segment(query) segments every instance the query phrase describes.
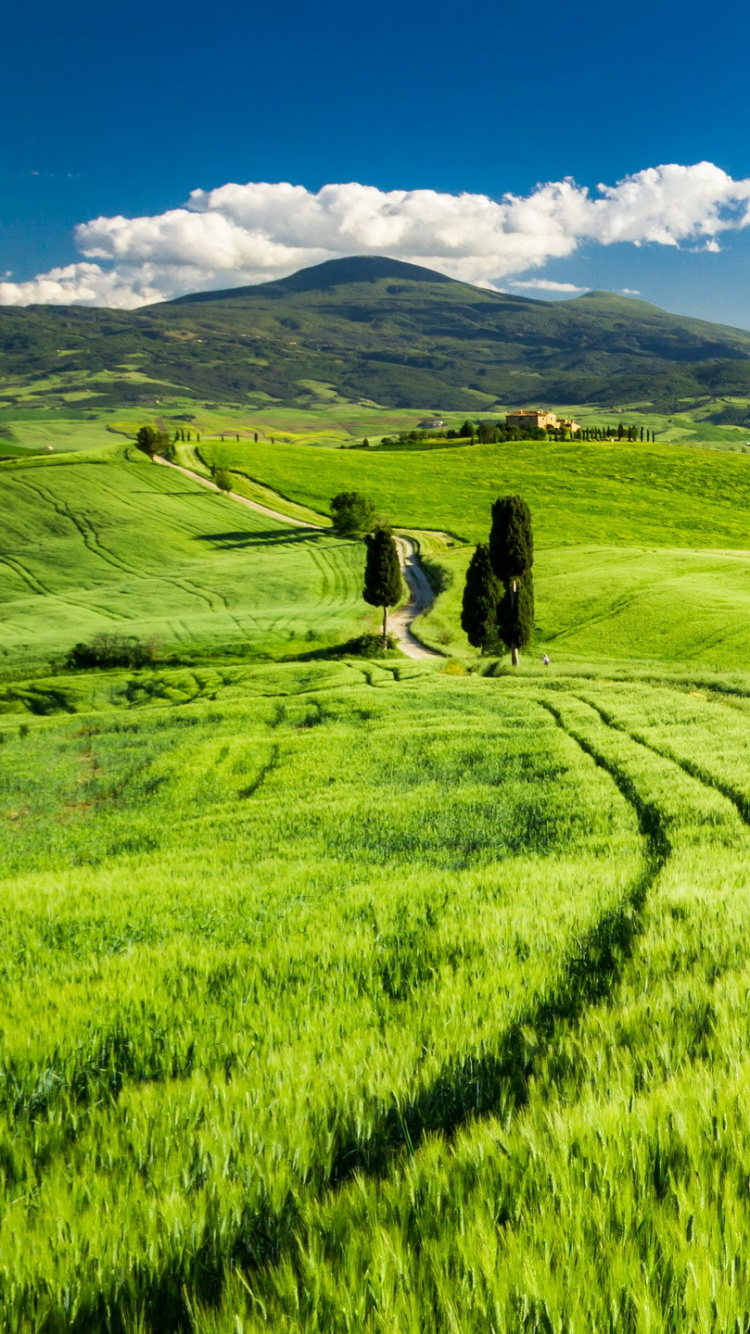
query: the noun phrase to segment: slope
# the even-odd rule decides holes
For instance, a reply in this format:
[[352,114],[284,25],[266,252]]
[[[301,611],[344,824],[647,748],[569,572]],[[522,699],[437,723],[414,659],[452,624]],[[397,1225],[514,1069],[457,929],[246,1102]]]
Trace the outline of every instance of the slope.
[[[469,645],[460,630],[461,589],[472,543],[487,538],[491,504],[499,493],[520,492],[532,508],[537,546],[535,565],[537,643],[559,661],[635,660],[728,669],[744,667],[750,659],[750,464],[745,456],[658,445],[552,444],[477,445],[473,448],[429,452],[317,451],[301,446],[247,442],[202,445],[204,457],[263,482],[298,501],[320,510],[337,491],[356,490],[371,495],[393,523],[421,533],[426,555],[447,573],[437,573],[444,590],[432,611],[417,623],[420,639],[444,650],[466,653]],[[454,535],[454,546],[444,547],[430,534],[445,529]]]
[[360,598],[362,547],[308,529],[294,529],[239,505],[166,468],[155,467],[137,456],[130,462],[116,446],[107,451],[51,460],[27,460],[0,465],[0,498],[5,516],[0,553],[1,668],[5,675],[39,668],[80,641],[105,632],[158,639],[163,649],[193,658],[206,650],[280,656],[341,642],[364,628],[365,610]]
[[154,401],[154,397],[178,390],[191,396],[243,403],[271,399],[303,406],[315,403],[322,385],[349,399],[365,399],[400,407],[478,410],[495,402],[553,401],[614,403],[647,400],[671,408],[681,400],[723,394],[750,394],[750,333],[670,314],[643,302],[599,292],[564,302],[546,302],[479,289],[419,267],[376,257],[355,257],[325,263],[278,282],[193,296],[131,312],[41,307],[0,309],[0,387],[6,404],[34,382],[32,397],[39,405],[54,406],[69,400],[89,407]]

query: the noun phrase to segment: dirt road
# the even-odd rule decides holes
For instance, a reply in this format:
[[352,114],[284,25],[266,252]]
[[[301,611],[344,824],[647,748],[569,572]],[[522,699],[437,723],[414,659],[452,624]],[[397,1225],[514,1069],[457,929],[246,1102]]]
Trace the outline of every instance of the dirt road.
[[428,648],[419,641],[411,630],[412,621],[430,606],[434,600],[434,593],[419,562],[415,544],[411,539],[397,536],[396,541],[404,577],[411,594],[409,601],[389,616],[389,625],[399,640],[402,651],[411,658],[434,658],[443,656],[437,652]]

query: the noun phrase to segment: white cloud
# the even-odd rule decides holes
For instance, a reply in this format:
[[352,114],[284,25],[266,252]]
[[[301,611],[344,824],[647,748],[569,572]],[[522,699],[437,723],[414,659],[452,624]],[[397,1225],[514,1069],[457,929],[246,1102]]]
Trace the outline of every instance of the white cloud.
[[[539,185],[526,197],[507,195],[498,201],[483,195],[451,195],[429,190],[382,190],[356,183],[326,185],[317,194],[288,183],[227,184],[211,191],[193,190],[186,206],[147,218],[101,217],[79,225],[74,234],[83,260],[21,283],[0,282],[0,303],[20,305],[41,302],[131,307],[189,292],[266,281],[333,257],[356,254],[383,254],[424,265],[483,287],[543,267],[548,261],[567,257],[587,242],[667,245],[675,248],[691,242],[702,250],[719,251],[718,234],[750,224],[750,180],[735,180],[710,162],[686,166],[671,164],[646,169],[593,193],[569,179]],[[549,291],[583,290],[540,279],[534,285]]]
[[586,289],[571,283],[559,282],[540,278],[524,281],[512,280],[510,285],[515,288],[532,289],[562,293],[580,293],[588,289]]
[[632,296],[636,297],[641,295],[640,290],[636,289],[630,289],[622,288],[621,293],[628,296]]

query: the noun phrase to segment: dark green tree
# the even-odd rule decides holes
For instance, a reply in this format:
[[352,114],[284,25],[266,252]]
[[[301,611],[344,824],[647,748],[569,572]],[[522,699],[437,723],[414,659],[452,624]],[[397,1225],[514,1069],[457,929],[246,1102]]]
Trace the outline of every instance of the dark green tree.
[[473,440],[476,434],[476,427],[474,423],[468,419],[462,424],[459,430],[459,438],[470,438]]
[[510,651],[513,665],[518,665],[519,650],[528,646],[532,638],[534,626],[534,591],[532,570],[530,569],[511,584],[506,585],[497,612],[497,627],[499,637]]
[[365,535],[367,550],[363,596],[366,603],[383,609],[383,624],[382,633],[384,648],[387,643],[387,610],[399,602],[402,590],[402,577],[397,547],[390,530],[379,526],[372,532]]
[[462,603],[461,624],[471,644],[485,653],[498,648],[498,612],[503,590],[492,569],[488,544],[480,543],[475,550],[467,571]]
[[153,459],[157,455],[166,454],[171,443],[167,432],[157,430],[147,424],[139,429],[136,436],[136,444],[139,449]]
[[531,570],[533,563],[533,537],[530,511],[525,501],[518,494],[498,498],[492,508],[492,524],[489,542],[490,561],[494,574],[502,583],[505,590],[498,618],[498,628],[501,637],[510,651],[513,665],[517,665],[519,650],[529,644],[534,618],[533,583],[531,579]]
[[376,523],[375,505],[371,499],[356,492],[342,492],[332,498],[331,505],[333,528],[337,536],[346,538],[362,535],[372,530]]

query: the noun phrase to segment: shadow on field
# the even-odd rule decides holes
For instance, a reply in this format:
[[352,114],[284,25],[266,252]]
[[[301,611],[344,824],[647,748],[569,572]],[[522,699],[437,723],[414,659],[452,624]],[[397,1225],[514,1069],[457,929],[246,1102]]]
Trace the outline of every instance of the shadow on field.
[[311,528],[292,533],[286,529],[279,529],[255,531],[237,531],[196,535],[193,540],[212,544],[219,549],[231,549],[251,546],[268,545],[288,545],[308,542],[317,538],[319,534],[316,529]]

